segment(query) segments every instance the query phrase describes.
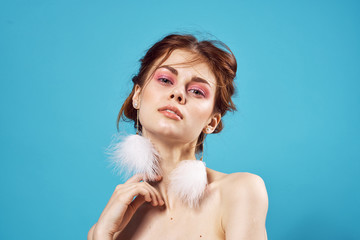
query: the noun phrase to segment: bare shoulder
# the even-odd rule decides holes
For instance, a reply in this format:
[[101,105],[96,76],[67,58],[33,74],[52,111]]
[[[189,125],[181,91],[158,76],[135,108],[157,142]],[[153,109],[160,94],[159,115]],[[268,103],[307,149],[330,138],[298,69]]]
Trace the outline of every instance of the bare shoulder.
[[264,181],[260,176],[251,173],[241,172],[227,174],[208,169],[207,170],[209,187],[219,193],[220,200],[218,210],[220,211],[221,219],[221,227],[226,236],[226,239],[267,239],[265,224],[268,207],[268,197]]
[[238,172],[236,173],[228,174],[223,180],[222,184],[222,188],[223,198],[225,200],[233,201],[246,200],[257,203],[267,204],[268,198],[266,189],[265,184],[262,178],[255,174],[244,172]]
[[246,172],[235,172],[237,173],[228,174],[224,180],[225,188],[226,186],[233,187],[234,187],[238,189],[249,190],[265,190],[265,184],[262,178],[258,175]]
[[266,189],[265,184],[262,178],[258,175],[246,172],[239,172],[228,174],[220,172],[207,168],[208,180],[209,184],[216,183],[220,188],[224,194],[228,194],[232,193],[233,194],[237,192],[245,193],[245,192],[257,194],[266,194]]
[[224,203],[225,208],[231,208],[235,204],[240,205],[238,204],[244,203],[244,205],[252,204],[261,205],[267,210],[268,200],[267,191],[263,179],[259,176],[255,174],[244,172],[239,172],[228,174],[222,173],[211,169],[207,169],[208,175],[209,184],[216,185],[220,192],[222,201]]

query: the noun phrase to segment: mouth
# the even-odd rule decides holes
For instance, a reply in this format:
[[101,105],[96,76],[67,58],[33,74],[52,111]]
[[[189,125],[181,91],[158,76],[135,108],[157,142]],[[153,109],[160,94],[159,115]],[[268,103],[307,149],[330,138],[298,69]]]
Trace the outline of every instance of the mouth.
[[179,110],[179,109],[174,106],[168,105],[158,109],[158,111],[165,115],[166,116],[172,119],[177,120],[181,120],[183,119],[183,115],[182,114]]

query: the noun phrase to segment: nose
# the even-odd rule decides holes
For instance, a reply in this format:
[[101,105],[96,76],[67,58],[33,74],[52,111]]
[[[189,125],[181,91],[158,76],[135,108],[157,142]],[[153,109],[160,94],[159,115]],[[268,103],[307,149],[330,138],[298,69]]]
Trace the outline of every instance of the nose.
[[179,89],[175,89],[171,92],[170,97],[170,99],[172,99],[176,101],[180,104],[185,104],[186,100],[183,92],[178,90]]

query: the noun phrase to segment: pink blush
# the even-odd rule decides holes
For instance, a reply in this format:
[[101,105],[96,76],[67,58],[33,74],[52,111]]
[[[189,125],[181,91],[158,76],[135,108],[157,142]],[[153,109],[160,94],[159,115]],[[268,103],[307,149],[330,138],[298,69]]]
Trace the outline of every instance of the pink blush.
[[193,85],[189,88],[191,89],[195,89],[201,92],[206,96],[203,97],[207,98],[209,95],[209,90],[205,87],[197,85]]
[[154,79],[157,80],[161,79],[162,78],[167,79],[173,83],[174,83],[174,81],[172,77],[167,74],[160,73],[156,73],[154,76]]

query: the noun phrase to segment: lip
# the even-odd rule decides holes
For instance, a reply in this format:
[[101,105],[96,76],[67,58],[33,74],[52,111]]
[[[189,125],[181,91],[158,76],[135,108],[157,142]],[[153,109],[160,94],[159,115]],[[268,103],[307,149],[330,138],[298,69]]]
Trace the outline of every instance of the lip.
[[[171,105],[167,105],[167,106],[162,107],[157,110],[162,113],[166,116],[173,119],[178,120],[182,120],[183,118],[183,116],[179,109],[176,107]],[[172,111],[172,112],[169,112],[165,110],[169,110]],[[175,113],[171,113],[173,112],[174,112]]]

